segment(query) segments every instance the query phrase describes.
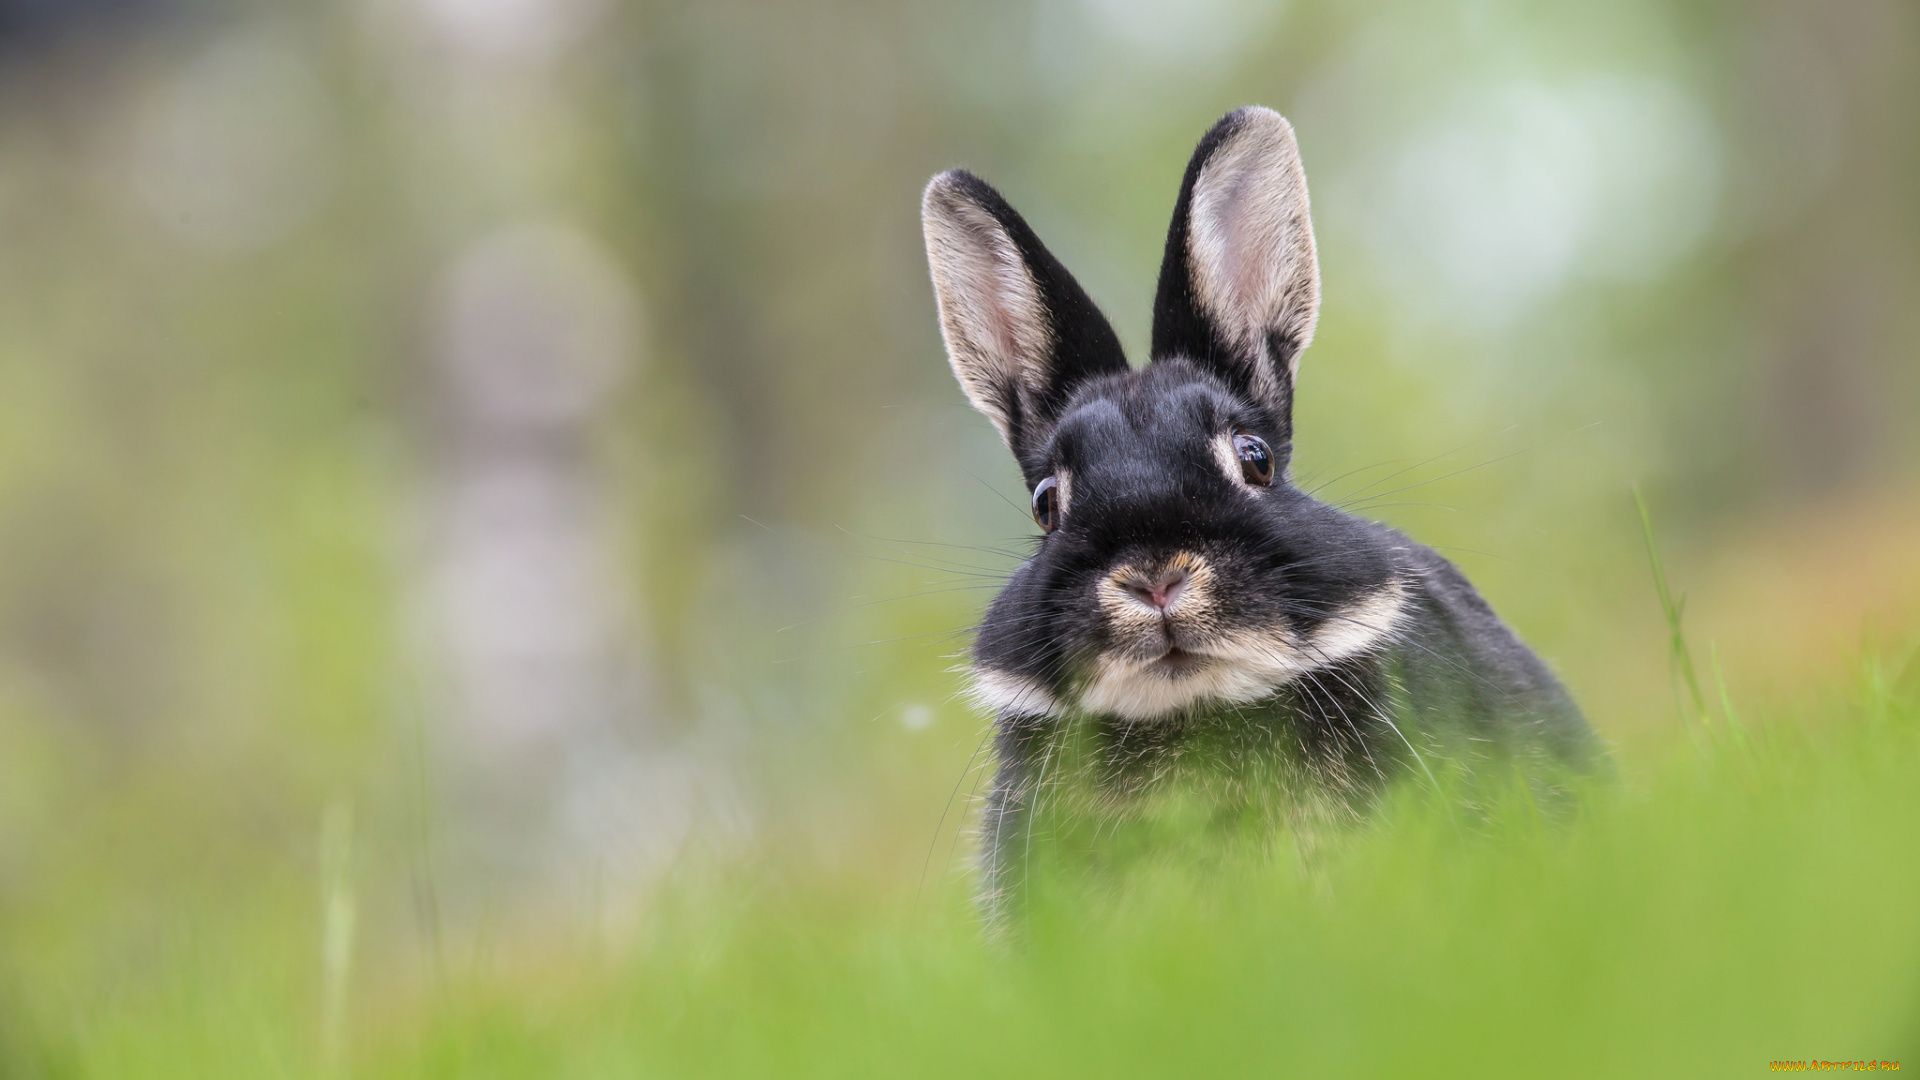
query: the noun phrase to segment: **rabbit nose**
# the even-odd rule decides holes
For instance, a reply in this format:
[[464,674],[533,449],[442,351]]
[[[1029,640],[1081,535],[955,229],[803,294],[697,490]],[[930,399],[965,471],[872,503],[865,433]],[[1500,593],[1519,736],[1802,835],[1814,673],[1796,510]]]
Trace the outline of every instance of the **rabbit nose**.
[[1132,578],[1124,586],[1131,595],[1158,611],[1165,613],[1176,603],[1185,590],[1189,577],[1187,569],[1175,567],[1165,570],[1152,578],[1138,577]]

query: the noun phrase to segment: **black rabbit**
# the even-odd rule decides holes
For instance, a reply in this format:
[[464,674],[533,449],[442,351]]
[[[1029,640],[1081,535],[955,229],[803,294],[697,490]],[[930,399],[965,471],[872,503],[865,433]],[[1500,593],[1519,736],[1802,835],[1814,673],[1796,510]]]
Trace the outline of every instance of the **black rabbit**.
[[1046,784],[1078,776],[1091,816],[1112,815],[1185,775],[1230,815],[1259,802],[1357,817],[1396,773],[1493,759],[1579,769],[1599,754],[1596,738],[1552,672],[1505,626],[1453,564],[1396,531],[1319,502],[1289,482],[1295,373],[1316,324],[1320,290],[1307,190],[1291,125],[1274,111],[1250,106],[1225,116],[1202,139],[1187,168],[1172,220],[1155,302],[1150,364],[1131,370],[1113,330],[1082,289],[996,191],[965,170],[942,173],[924,191],[923,224],[943,332],[953,371],[974,406],[994,423],[1020,464],[1043,538],[990,606],[972,652],[975,695],[996,712],[999,767],[983,821],[982,901],[992,919],[1003,915],[1031,842],[1033,800]]

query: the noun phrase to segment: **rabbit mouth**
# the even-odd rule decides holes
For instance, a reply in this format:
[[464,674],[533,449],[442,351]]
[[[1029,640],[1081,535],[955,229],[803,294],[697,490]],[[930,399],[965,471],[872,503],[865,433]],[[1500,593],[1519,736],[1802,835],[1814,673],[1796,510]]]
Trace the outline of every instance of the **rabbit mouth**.
[[1170,646],[1162,655],[1152,662],[1150,666],[1159,671],[1176,677],[1195,673],[1213,663],[1214,658],[1175,646]]

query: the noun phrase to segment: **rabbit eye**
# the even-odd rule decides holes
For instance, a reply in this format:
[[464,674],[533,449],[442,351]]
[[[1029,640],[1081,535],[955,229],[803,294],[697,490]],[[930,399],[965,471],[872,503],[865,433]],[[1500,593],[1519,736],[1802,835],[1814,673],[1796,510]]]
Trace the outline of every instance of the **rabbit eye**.
[[1035,488],[1032,497],[1032,510],[1035,521],[1045,533],[1051,533],[1057,527],[1059,518],[1058,503],[1058,485],[1055,477],[1050,476],[1042,480]]
[[1274,460],[1268,444],[1258,436],[1242,431],[1236,431],[1232,437],[1233,448],[1240,462],[1244,479],[1250,484],[1258,486],[1270,486],[1274,478]]

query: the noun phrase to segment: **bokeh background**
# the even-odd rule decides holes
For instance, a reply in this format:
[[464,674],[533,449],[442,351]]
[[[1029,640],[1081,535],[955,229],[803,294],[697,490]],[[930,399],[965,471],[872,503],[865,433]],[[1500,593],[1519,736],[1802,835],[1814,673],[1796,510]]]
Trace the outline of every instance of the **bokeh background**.
[[612,0],[0,0],[0,977],[7,996],[91,1002],[293,933],[325,944],[275,955],[288,984],[401,998],[441,965],[619,929],[689,850],[753,851],[836,888],[905,893],[962,876],[983,721],[957,696],[968,627],[1032,533],[1017,472],[946,370],[921,248],[917,195],[932,172],[964,164],[999,185],[1108,312],[1138,361],[1167,217],[1192,142],[1227,108],[1261,102],[1294,120],[1313,193],[1326,303],[1301,375],[1297,472],[1327,497],[1397,524],[1456,558],[1624,749],[1677,737],[1665,628],[1631,491],[1644,492],[1700,658],[1743,704],[1795,700],[1912,645],[1920,601],[1920,13],[1902,1],[1519,3],[992,0],[983,4]]

